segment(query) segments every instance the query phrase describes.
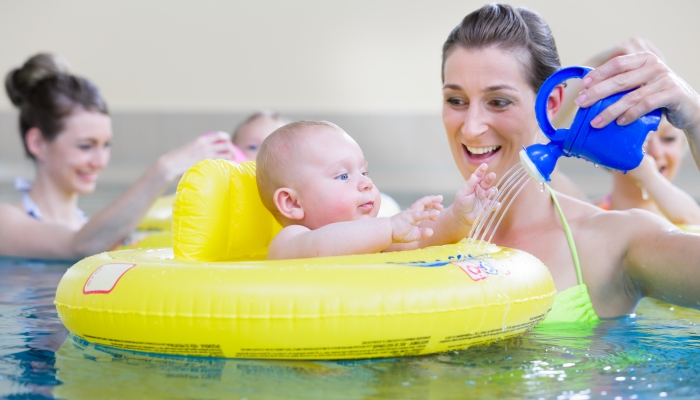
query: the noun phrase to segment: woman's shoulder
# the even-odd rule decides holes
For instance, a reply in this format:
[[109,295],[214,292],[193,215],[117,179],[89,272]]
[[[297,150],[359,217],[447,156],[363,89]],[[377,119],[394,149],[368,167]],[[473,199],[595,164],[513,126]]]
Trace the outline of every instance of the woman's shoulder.
[[660,227],[675,227],[669,221],[650,211],[639,209],[615,210],[606,210],[595,205],[564,195],[559,196],[563,211],[570,223],[577,224],[580,228],[600,231],[601,236],[606,236],[601,229],[613,229],[609,233],[618,232],[628,229],[638,232],[648,229],[656,229]]

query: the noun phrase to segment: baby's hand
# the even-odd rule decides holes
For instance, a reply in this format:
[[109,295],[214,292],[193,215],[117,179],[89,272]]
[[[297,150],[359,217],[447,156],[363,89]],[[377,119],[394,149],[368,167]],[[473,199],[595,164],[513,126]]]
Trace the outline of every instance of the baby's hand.
[[443,207],[441,203],[443,196],[426,196],[413,203],[409,208],[395,215],[390,218],[392,229],[392,239],[393,243],[408,243],[424,239],[429,237],[433,234],[433,230],[429,228],[422,228],[417,225],[421,222],[428,219],[433,220],[437,219]]
[[[482,212],[492,204],[497,194],[497,188],[492,186],[496,179],[496,174],[492,172],[486,175],[487,164],[481,164],[461,189],[456,194],[453,206],[456,215],[462,218],[466,224],[471,225]],[[498,203],[492,210],[492,212],[498,209]]]

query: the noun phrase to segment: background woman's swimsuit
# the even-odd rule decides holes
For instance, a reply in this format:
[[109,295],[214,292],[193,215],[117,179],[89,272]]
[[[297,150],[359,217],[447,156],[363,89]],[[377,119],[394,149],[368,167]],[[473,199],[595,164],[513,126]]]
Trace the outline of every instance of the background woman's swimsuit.
[[549,188],[551,196],[561,220],[571,252],[576,270],[578,284],[557,293],[554,303],[550,312],[546,318],[539,324],[560,323],[564,322],[589,323],[594,323],[600,321],[592,305],[586,284],[583,282],[577,250],[568,224],[553,190]]
[[[29,195],[29,191],[32,186],[32,182],[19,177],[15,179],[15,189],[22,193],[22,206],[26,213],[30,216],[40,221],[41,221],[43,217],[37,204],[33,201]],[[82,210],[76,208],[76,212],[79,217],[85,221],[89,220],[87,216]]]

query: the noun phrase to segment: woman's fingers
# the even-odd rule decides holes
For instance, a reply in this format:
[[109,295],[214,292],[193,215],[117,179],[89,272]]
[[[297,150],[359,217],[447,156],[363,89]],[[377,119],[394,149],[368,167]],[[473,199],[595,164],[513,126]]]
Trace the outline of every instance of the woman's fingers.
[[614,58],[588,74],[583,81],[584,90],[575,101],[581,107],[588,107],[601,99],[623,91],[633,90],[602,112],[591,121],[592,127],[601,128],[616,120],[619,125],[626,125],[657,108],[665,108],[668,116],[673,125],[683,130],[689,126],[695,124],[697,119],[697,94],[681,78],[676,75],[652,52],[644,52]]

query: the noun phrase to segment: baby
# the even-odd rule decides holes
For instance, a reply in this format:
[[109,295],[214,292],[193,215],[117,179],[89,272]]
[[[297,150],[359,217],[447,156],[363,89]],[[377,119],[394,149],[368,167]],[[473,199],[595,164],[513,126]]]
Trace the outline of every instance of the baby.
[[476,216],[492,199],[496,189],[492,185],[496,177],[494,173],[486,174],[487,165],[483,164],[474,172],[463,188],[458,191],[453,205],[443,210],[442,196],[427,196],[418,200],[406,210],[388,218],[377,218],[381,198],[377,188],[368,176],[367,163],[358,144],[338,126],[326,121],[299,121],[281,127],[264,140],[257,156],[257,185],[262,202],[283,227],[269,246],[267,259],[284,259],[371,253],[412,249],[436,245],[455,243],[466,237]]

